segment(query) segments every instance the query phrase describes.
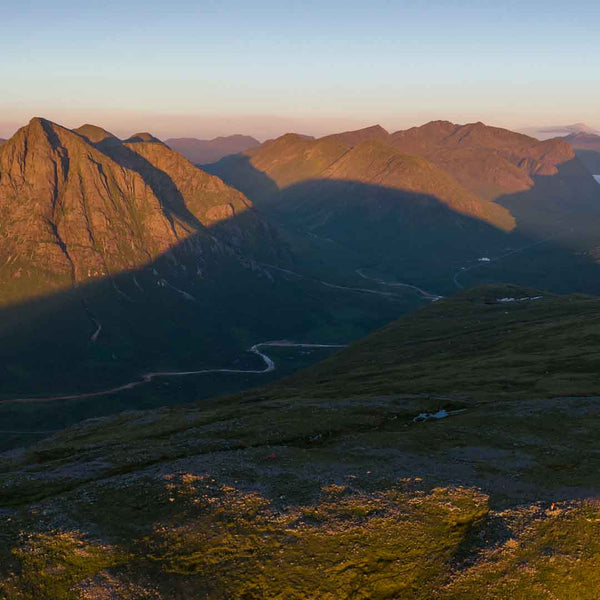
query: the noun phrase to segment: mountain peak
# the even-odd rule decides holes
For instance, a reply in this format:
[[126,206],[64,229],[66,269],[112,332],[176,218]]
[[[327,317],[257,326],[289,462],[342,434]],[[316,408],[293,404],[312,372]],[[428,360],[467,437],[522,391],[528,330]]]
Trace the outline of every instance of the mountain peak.
[[438,120],[433,120],[426,123],[419,128],[447,127],[457,127],[458,125],[450,121],[441,119],[436,119]]
[[115,135],[108,131],[98,126],[90,124],[85,124],[71,131],[80,134],[92,143],[98,143],[103,141],[107,139],[117,139]]
[[586,133],[590,134],[597,133],[597,131],[583,122],[578,122],[571,125],[564,127],[570,130],[574,133]]
[[87,124],[74,131],[37,116],[4,144],[0,156],[0,210],[7,235],[0,235],[0,256],[4,262],[11,256],[13,261],[0,274],[9,280],[18,279],[11,289],[17,298],[26,297],[35,292],[70,286],[142,266],[192,237],[203,244],[205,227],[244,213],[251,205],[244,196],[218,179],[197,168],[162,143],[140,143],[159,141],[149,134],[138,134],[129,139],[139,144],[125,144],[101,128]]
[[382,126],[377,124],[362,129],[333,134],[320,139],[334,139],[349,145],[354,146],[368,140],[372,140],[376,139],[381,140],[386,140],[390,134]]
[[573,140],[600,140],[600,135],[595,133],[591,133],[586,131],[580,131],[569,134],[564,139],[568,141]]
[[374,124],[376,125],[369,126],[358,130],[355,132],[376,133],[383,133],[388,134],[389,132],[379,124]]
[[56,124],[49,120],[41,117],[32,117],[29,122],[23,129],[27,130],[30,133],[37,131],[42,131],[47,132],[53,130],[58,127]]
[[31,118],[27,126],[44,125],[53,125],[55,124],[50,121],[42,117],[37,117],[37,116]]
[[140,132],[142,133],[137,133],[133,135],[129,138],[125,140],[125,143],[135,143],[144,142],[159,143],[163,143],[162,141],[151,134],[147,132]]

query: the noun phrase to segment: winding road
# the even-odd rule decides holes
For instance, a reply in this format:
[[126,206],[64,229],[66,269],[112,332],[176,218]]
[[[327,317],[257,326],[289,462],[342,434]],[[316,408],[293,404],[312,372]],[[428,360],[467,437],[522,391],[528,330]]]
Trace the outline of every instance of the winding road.
[[355,272],[364,279],[383,285],[393,287],[403,287],[411,289],[417,293],[425,299],[434,302],[444,298],[444,296],[439,295],[428,292],[416,286],[415,285],[397,282],[392,283],[370,277],[364,274],[364,269],[357,269]]
[[[378,290],[363,288],[358,288],[343,286],[320,280],[314,279],[288,269],[265,263],[256,263],[261,266],[291,275],[298,278],[311,280],[326,287],[360,293],[366,293],[388,297],[399,297],[398,295],[391,292],[385,292]],[[364,277],[366,279],[370,279],[365,277]]]
[[[25,398],[8,399],[0,400],[0,404],[10,403],[41,402],[95,398],[128,390],[144,385],[158,378],[177,377],[207,374],[265,374],[276,370],[276,363],[266,354],[259,349],[266,347],[327,348],[342,348],[346,345],[334,344],[317,344],[282,341],[268,341],[253,345],[248,352],[258,355],[264,362],[266,366],[262,369],[249,370],[231,369],[207,369],[192,371],[154,372],[143,374],[139,379],[111,388],[88,393]],[[520,248],[509,251],[485,262],[481,262],[467,267],[463,267],[453,275],[453,283],[461,290],[464,286],[457,280],[461,274],[478,267],[485,266],[510,256],[524,251],[562,236],[564,232]],[[424,299],[434,302],[445,297],[424,290],[415,285],[397,282],[388,282],[367,276],[362,269],[357,269],[356,273],[364,279],[382,285],[393,287],[403,287],[413,290]],[[390,297],[398,297],[397,294],[370,289],[342,286],[320,280],[314,280],[319,284],[332,288],[361,293],[366,293]],[[90,339],[92,343],[96,342],[103,327],[84,302],[84,308],[96,328]],[[275,265],[263,263],[258,263],[259,265],[303,279],[311,279],[301,274]],[[168,284],[174,290],[185,295],[189,300],[194,298],[190,295]]]
[[229,374],[265,374],[276,370],[276,363],[267,355],[259,350],[264,347],[309,348],[343,348],[347,345],[333,344],[322,344],[300,343],[285,341],[268,341],[253,345],[248,351],[259,356],[264,362],[266,366],[262,369],[251,370],[229,369],[208,369],[192,371],[153,372],[142,375],[139,379],[116,387],[88,393],[51,396],[10,399],[0,400],[0,403],[15,403],[38,402],[86,399],[99,397],[135,388],[148,383],[155,379],[160,378],[222,373]]

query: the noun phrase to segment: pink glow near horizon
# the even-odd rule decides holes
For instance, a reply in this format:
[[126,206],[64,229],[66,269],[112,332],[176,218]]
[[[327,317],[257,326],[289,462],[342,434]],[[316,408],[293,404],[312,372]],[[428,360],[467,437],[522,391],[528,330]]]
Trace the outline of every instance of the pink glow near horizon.
[[6,110],[0,119],[0,138],[9,138],[34,116],[41,116],[69,128],[73,128],[89,123],[105,128],[122,139],[141,131],[148,131],[161,139],[180,137],[192,137],[205,139],[236,134],[252,135],[261,142],[291,132],[301,133],[318,137],[337,132],[362,128],[377,124],[381,125],[390,132],[420,125],[432,120],[443,119],[458,123],[465,123],[483,120],[486,124],[514,130],[561,127],[572,123],[550,119],[534,122],[515,122],[508,119],[480,118],[464,115],[408,114],[386,119],[342,117],[304,117],[268,115],[235,116],[201,115],[155,115],[125,111],[121,114],[115,112],[93,111],[88,115],[72,114],[65,110],[56,110],[27,115],[20,113],[12,116]]

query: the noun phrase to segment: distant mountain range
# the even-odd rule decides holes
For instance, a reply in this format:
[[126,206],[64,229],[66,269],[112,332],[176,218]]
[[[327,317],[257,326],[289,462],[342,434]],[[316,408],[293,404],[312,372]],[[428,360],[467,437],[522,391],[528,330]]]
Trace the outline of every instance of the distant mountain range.
[[193,138],[171,138],[166,140],[167,145],[181,154],[191,162],[195,164],[207,164],[215,162],[228,155],[243,152],[259,145],[261,143],[251,136],[239,135],[232,135],[224,137],[218,137],[211,140],[204,140]]
[[600,131],[593,128],[583,123],[575,123],[575,124],[560,126],[549,126],[531,127],[523,129],[522,132],[542,140],[558,137],[564,137],[573,134],[581,133],[600,134]]

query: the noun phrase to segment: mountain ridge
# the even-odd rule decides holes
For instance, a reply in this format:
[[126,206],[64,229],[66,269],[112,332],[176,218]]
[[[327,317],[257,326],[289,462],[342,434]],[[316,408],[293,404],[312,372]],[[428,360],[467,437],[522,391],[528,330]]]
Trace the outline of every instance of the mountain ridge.
[[574,149],[575,153],[593,175],[600,175],[600,135],[595,133],[583,132],[579,132],[568,135],[564,138]]
[[[458,182],[451,182],[452,176],[448,173],[436,172],[437,179],[444,179],[446,183],[438,194],[427,182],[435,168],[423,159],[409,161],[414,167],[414,175],[409,173],[410,169],[404,169],[405,181],[393,175],[393,164],[400,156],[399,149],[386,143],[394,137],[378,125],[357,131],[326,136],[317,140],[308,140],[294,134],[287,134],[247,152],[254,167],[268,174],[280,189],[308,179],[336,179],[345,163],[344,174],[340,179],[377,184],[385,186],[393,180],[392,188],[437,196],[440,200],[459,212],[489,221],[509,230],[514,224],[506,211],[498,206],[477,199],[466,190],[461,190]],[[449,195],[444,191],[450,187],[454,189]],[[418,173],[419,169],[427,171],[427,175]],[[371,173],[370,168],[380,170]],[[393,176],[384,176],[384,171]],[[348,163],[354,161],[354,165]]]

